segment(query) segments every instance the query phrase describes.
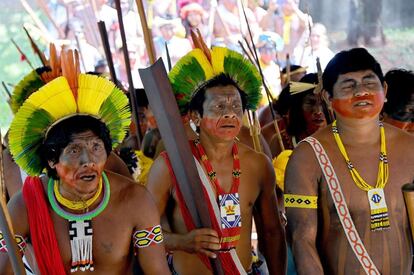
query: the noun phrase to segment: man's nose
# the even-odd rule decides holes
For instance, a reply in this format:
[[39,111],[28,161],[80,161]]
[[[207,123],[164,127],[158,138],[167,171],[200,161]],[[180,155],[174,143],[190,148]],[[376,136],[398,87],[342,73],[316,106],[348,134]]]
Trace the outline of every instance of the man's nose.
[[94,161],[92,156],[89,151],[85,148],[83,148],[80,157],[80,164],[85,167],[89,166],[94,165]]
[[355,87],[354,91],[354,95],[358,97],[368,95],[370,93],[367,88],[362,84],[364,83],[358,83],[360,84],[356,84]]

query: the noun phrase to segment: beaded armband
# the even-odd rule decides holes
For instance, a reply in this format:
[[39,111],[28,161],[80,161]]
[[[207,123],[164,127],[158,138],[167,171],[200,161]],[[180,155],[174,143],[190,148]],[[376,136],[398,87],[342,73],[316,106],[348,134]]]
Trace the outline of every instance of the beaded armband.
[[[23,253],[25,249],[27,244],[26,239],[19,235],[15,235],[15,239],[19,249],[19,251]],[[0,253],[7,253],[8,251],[4,237],[3,233],[0,230]]]
[[284,197],[285,207],[296,208],[298,208],[317,209],[318,205],[317,203],[318,197],[318,196],[297,195],[291,194],[285,194]]
[[163,239],[162,230],[160,225],[156,225],[156,226],[151,227],[141,230],[137,230],[133,235],[134,247],[139,248],[144,248],[149,246],[156,245],[162,243]]

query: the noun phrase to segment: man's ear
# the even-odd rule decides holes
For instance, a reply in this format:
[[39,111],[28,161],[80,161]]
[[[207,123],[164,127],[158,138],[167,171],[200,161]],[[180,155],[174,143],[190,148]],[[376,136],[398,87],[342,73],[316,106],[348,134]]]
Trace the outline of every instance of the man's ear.
[[331,108],[332,102],[331,103],[332,99],[332,98],[328,92],[324,89],[322,91],[322,96],[325,102],[328,104],[328,108]]
[[201,117],[198,111],[190,111],[189,115],[191,120],[193,121],[196,126],[200,126],[201,118]]
[[57,162],[56,162],[49,160],[48,163],[49,167],[53,169],[55,169]]
[[388,90],[388,86],[387,82],[384,81],[383,86],[384,96],[386,97]]

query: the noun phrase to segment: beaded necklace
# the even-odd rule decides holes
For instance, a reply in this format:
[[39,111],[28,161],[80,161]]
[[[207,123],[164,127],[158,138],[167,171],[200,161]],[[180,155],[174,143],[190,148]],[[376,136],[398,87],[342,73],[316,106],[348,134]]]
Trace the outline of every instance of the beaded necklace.
[[[94,210],[81,214],[76,214],[68,212],[60,206],[57,199],[55,189],[56,184],[53,179],[50,178],[48,182],[48,199],[53,210],[61,217],[68,220],[71,251],[72,256],[71,269],[72,273],[79,270],[84,271],[88,270],[93,271],[94,269],[92,240],[93,234],[92,219],[99,215],[108,205],[110,197],[110,186],[109,181],[105,173],[103,171],[102,176],[104,184],[101,190],[103,189],[103,197],[100,203]],[[101,178],[100,182],[102,182]]]
[[[208,176],[210,180],[213,184],[218,194],[224,194],[226,193],[222,188],[218,181],[216,174],[207,156],[203,147],[198,139],[193,141],[200,155],[201,160],[203,164],[207,171]],[[234,143],[232,148],[233,160],[233,169],[232,174],[233,182],[229,193],[237,193],[240,182],[240,177],[241,173],[240,166],[240,161],[238,155],[238,149],[236,143]]]
[[58,215],[67,220],[82,221],[82,220],[91,219],[95,217],[101,213],[106,207],[109,201],[110,195],[110,188],[109,181],[105,173],[103,171],[102,176],[104,183],[103,191],[104,195],[102,200],[98,206],[94,210],[84,213],[80,214],[76,214],[68,212],[60,206],[54,194],[54,183],[53,179],[49,179],[48,186],[48,198],[52,208]]
[[377,179],[375,187],[368,184],[360,175],[352,163],[341,140],[337,126],[337,121],[335,120],[332,125],[332,131],[337,145],[346,162],[349,171],[354,182],[358,188],[367,192],[371,211],[371,230],[374,231],[389,228],[390,224],[388,215],[388,211],[385,199],[384,189],[388,181],[389,173],[386,146],[385,130],[382,122],[379,122],[380,130],[380,146],[379,165]]
[[219,183],[217,176],[206,154],[204,149],[199,140],[194,140],[194,144],[199,154],[201,160],[206,170],[210,181],[215,188],[218,196],[218,203],[220,210],[220,221],[221,223],[220,242],[222,250],[227,250],[235,247],[240,238],[241,226],[241,218],[240,201],[238,191],[241,173],[239,156],[238,155],[238,149],[236,143],[233,144],[232,151],[233,156],[232,185],[229,192],[225,192]]
[[99,197],[102,191],[102,177],[99,181],[97,192],[94,195],[94,196],[89,199],[85,201],[74,201],[64,198],[60,192],[59,191],[59,181],[57,180],[54,181],[54,194],[56,198],[59,203],[60,204],[71,210],[75,210],[78,211],[87,209],[93,204],[94,204]]

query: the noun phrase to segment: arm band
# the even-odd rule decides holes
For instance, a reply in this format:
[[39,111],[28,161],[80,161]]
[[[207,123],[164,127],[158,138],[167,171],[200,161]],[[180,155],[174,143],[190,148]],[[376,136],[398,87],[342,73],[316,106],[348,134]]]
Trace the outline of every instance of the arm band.
[[296,208],[298,208],[317,209],[318,205],[317,203],[318,199],[318,196],[297,195],[289,194],[285,194],[284,197],[285,207]]
[[[27,244],[26,240],[21,236],[19,235],[15,235],[15,239],[18,246],[20,252],[24,252],[25,249]],[[0,230],[0,253],[7,253],[8,251],[4,237],[3,233]]]
[[134,247],[138,248],[142,248],[162,243],[163,239],[162,230],[160,225],[156,225],[156,226],[151,227],[141,230],[137,230],[133,235]]

